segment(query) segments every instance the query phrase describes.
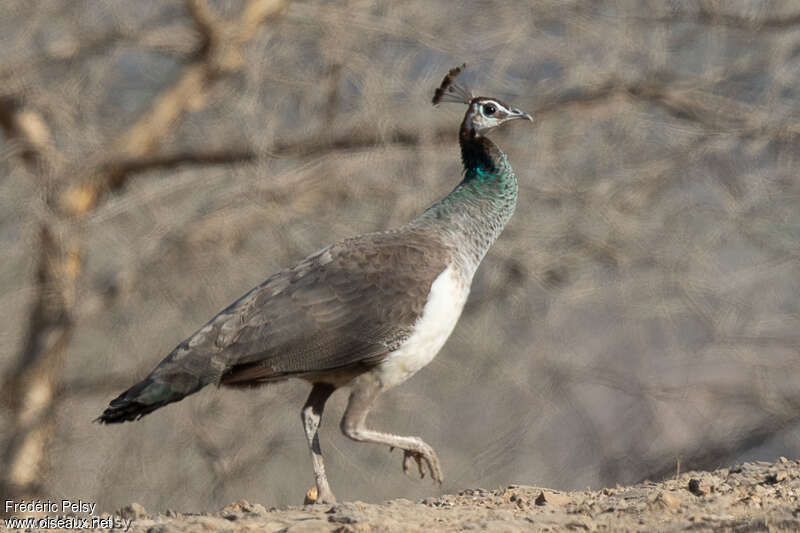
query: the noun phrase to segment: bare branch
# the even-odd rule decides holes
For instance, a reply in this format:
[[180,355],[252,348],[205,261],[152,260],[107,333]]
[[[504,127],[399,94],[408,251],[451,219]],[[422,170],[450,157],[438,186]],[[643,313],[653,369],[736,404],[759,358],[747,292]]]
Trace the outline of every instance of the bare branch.
[[38,166],[45,163],[50,150],[50,135],[49,130],[39,115],[35,111],[23,109],[21,105],[10,97],[0,97],[0,126],[7,138],[19,140],[22,145],[20,156],[29,168],[36,170]]
[[82,264],[77,241],[63,245],[46,224],[40,230],[39,269],[37,273],[37,297],[30,314],[26,340],[18,359],[16,368],[7,375],[2,388],[7,392],[3,397],[10,405],[15,415],[15,428],[12,441],[5,451],[4,464],[8,466],[3,481],[6,490],[23,489],[36,483],[45,467],[45,451],[52,424],[51,418],[55,385],[60,376],[67,345],[71,340],[73,325],[70,311],[74,304],[76,283]]
[[[308,138],[276,142],[270,153],[275,156],[289,156],[308,157],[336,151],[359,150],[387,145],[418,146],[423,140],[421,133],[417,130],[396,130],[382,134],[376,131],[369,131],[361,129],[333,137],[322,135],[314,135]],[[443,127],[436,130],[430,138],[426,137],[424,142],[452,142],[455,136],[451,127]]]
[[118,170],[126,167],[126,162],[154,155],[163,141],[173,130],[186,112],[203,106],[209,86],[223,74],[229,74],[242,67],[241,55],[244,44],[254,35],[255,29],[268,18],[277,14],[285,7],[285,1],[250,0],[236,23],[228,23],[218,20],[204,0],[190,0],[187,4],[189,12],[203,37],[202,43],[193,61],[186,66],[173,84],[157,96],[149,110],[143,114],[133,126],[109,147],[109,156],[97,164],[95,170],[86,171],[87,178],[80,181],[64,192],[60,206],[69,215],[81,217],[96,205],[105,192],[118,189],[124,185],[129,173]]
[[[242,46],[255,34],[256,27],[277,12],[285,3],[250,0],[237,21],[228,23],[217,20],[202,0],[190,0],[188,6],[200,33],[206,37],[193,60],[185,66],[175,82],[155,98],[150,108],[125,132],[111,141],[96,160],[65,173],[56,183],[65,183],[67,188],[50,195],[47,201],[59,220],[42,222],[36,299],[31,311],[25,344],[18,357],[18,365],[5,379],[6,398],[11,398],[14,427],[5,451],[5,468],[0,492],[26,498],[36,489],[46,466],[45,451],[54,424],[53,415],[66,349],[73,331],[73,312],[79,277],[82,271],[83,226],[77,223],[97,206],[107,192],[119,189],[131,174],[151,168],[169,167],[185,163],[214,164],[252,160],[253,154],[247,151],[189,152],[160,156],[157,150],[186,112],[203,104],[210,84],[221,76],[239,69]],[[47,138],[46,130],[30,115],[21,115],[12,100],[0,100],[0,125],[8,136],[19,138],[29,148],[22,154],[30,167],[35,163]]]
[[766,29],[779,31],[796,29],[800,22],[800,13],[758,18],[750,18],[710,9],[705,5],[701,4],[696,12],[677,11],[667,16],[651,20],[662,23],[689,22],[711,26],[722,26],[735,29],[750,31],[756,31]]
[[161,169],[169,169],[184,165],[195,165],[199,166],[237,164],[251,162],[256,159],[256,155],[252,150],[240,149],[226,149],[222,150],[189,151],[124,160],[111,163],[116,166],[107,168],[106,173],[115,176],[111,183],[124,183],[131,174]]

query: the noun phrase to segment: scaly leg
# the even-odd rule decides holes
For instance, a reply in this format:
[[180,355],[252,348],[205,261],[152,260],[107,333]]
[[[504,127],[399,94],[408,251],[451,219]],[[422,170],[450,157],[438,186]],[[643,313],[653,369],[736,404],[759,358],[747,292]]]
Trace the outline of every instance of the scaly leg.
[[342,432],[351,439],[361,442],[368,442],[387,445],[391,448],[398,448],[404,450],[403,471],[407,473],[412,459],[416,461],[421,477],[424,477],[426,466],[434,482],[441,484],[443,480],[443,474],[439,460],[433,448],[418,437],[411,437],[401,436],[375,431],[366,427],[365,422],[369,411],[374,401],[381,391],[381,385],[378,377],[371,373],[366,373],[355,379],[351,386],[351,393],[346,410],[341,422]]
[[315,383],[305,404],[302,411],[302,418],[311,456],[317,494],[316,503],[335,503],[336,501],[328,483],[318,437],[318,430],[324,406],[328,398],[335,390],[335,386],[325,383]]

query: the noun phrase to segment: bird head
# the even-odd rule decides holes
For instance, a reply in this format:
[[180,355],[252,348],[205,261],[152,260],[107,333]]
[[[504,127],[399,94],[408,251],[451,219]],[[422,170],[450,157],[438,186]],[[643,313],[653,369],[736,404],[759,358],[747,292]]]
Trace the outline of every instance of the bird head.
[[483,135],[490,130],[512,120],[521,119],[526,119],[532,122],[533,118],[528,114],[495,98],[483,97],[475,97],[469,100],[469,108],[465,114],[464,123],[464,128],[475,136]]
[[443,80],[441,85],[435,92],[432,102],[435,106],[441,102],[447,102],[462,103],[468,105],[468,109],[465,115],[462,125],[462,132],[466,133],[473,137],[481,136],[490,130],[510,121],[518,119],[526,119],[532,122],[533,118],[528,114],[495,98],[480,96],[472,96],[471,92],[465,85],[457,83],[454,79],[465,69],[465,64],[450,70]]

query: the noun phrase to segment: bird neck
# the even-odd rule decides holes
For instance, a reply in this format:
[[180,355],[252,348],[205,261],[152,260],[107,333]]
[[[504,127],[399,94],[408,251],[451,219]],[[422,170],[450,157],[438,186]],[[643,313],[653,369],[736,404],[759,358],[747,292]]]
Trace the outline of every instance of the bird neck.
[[419,217],[420,221],[431,222],[451,241],[469,271],[473,273],[489,248],[499,236],[515,209],[518,187],[516,177],[503,152],[488,138],[476,135],[462,126],[460,140],[464,170],[464,178],[450,194],[429,208]]

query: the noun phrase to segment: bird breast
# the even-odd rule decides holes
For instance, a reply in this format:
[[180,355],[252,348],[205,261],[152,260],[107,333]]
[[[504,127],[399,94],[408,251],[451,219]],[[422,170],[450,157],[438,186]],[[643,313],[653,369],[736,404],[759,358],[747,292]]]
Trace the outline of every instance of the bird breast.
[[452,332],[460,316],[469,293],[470,284],[452,264],[439,274],[432,284],[422,314],[415,323],[412,334],[403,342],[399,348],[387,356],[376,370],[384,389],[388,388],[403,382],[430,362],[440,350]]

